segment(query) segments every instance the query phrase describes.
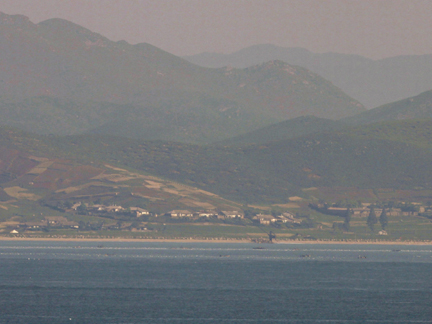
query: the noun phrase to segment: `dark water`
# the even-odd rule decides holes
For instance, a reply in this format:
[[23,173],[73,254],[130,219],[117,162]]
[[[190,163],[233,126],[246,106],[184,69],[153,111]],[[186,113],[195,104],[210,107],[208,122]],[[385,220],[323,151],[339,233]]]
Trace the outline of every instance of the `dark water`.
[[255,244],[147,243],[80,243],[40,242],[0,242],[0,323],[271,323],[432,323],[432,247],[426,246],[297,245],[262,245],[265,249],[254,249]]

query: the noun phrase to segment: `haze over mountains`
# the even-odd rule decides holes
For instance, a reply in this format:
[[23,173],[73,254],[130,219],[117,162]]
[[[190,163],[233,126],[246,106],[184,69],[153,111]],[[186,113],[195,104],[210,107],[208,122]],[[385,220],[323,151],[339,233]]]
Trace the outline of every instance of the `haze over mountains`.
[[[88,170],[98,164],[98,172],[110,173],[105,164],[130,168],[158,177],[159,181],[173,181],[206,191],[237,203],[285,203],[294,195],[308,197],[307,188],[332,187],[370,189],[383,188],[432,190],[431,152],[432,132],[432,90],[367,111],[360,103],[347,95],[329,81],[305,68],[274,60],[243,68],[210,68],[200,67],[148,44],[131,45],[125,42],[113,42],[100,35],[65,20],[53,19],[33,25],[26,17],[0,14],[0,124],[9,126],[0,128],[0,160],[9,161],[7,155],[22,156],[26,159],[14,159],[13,165],[5,162],[0,175],[0,184],[25,189],[34,196],[59,197],[57,190],[66,188],[68,179],[57,169],[46,180],[44,190],[32,187],[36,178],[30,171],[44,159],[73,161]],[[364,68],[371,61],[359,57],[334,54],[311,54],[298,49],[297,59],[313,61],[328,72],[336,66],[348,66],[342,74],[353,87],[358,82],[361,91],[377,83],[361,86],[371,75]],[[92,200],[93,172],[77,182]],[[111,194],[120,187],[105,179],[109,184]],[[416,84],[418,79],[408,77],[402,83]],[[166,198],[172,202],[183,196],[177,193]],[[387,86],[395,82],[394,76],[385,79]],[[99,194],[105,185],[98,182]],[[134,181],[121,186],[136,186]],[[12,197],[0,191],[6,200]],[[24,173],[14,172],[23,166]],[[127,200],[131,192],[124,189]],[[164,183],[169,193],[171,184]],[[352,75],[343,74],[351,68]],[[424,81],[419,88],[428,86]]]
[[27,17],[0,14],[0,119],[2,124],[47,134],[76,134],[89,132],[146,139],[157,139],[204,143],[227,138],[280,121],[304,115],[311,115],[334,119],[350,116],[366,110],[361,104],[348,96],[330,82],[305,69],[275,60],[243,69],[222,68],[216,69],[200,67],[148,44],[131,45],[123,41],[113,42],[102,36],[65,20],[51,19],[34,25]]
[[329,80],[349,95],[362,103],[369,109],[409,97],[417,95],[422,92],[432,89],[432,55],[414,56],[416,55],[393,57],[375,61],[361,56],[333,53],[314,53],[302,48],[285,48],[266,44],[252,46],[231,54],[206,53],[185,57],[189,61],[198,65],[216,68],[226,66],[230,66],[238,68],[243,68],[272,60],[280,60],[293,65],[301,66]]
[[[336,131],[344,129],[350,129],[349,125],[367,125],[371,124],[384,125],[379,122],[386,122],[406,120],[421,120],[428,121],[432,120],[432,91],[427,91],[419,95],[375,108],[350,117],[343,118],[337,121],[328,119],[311,116],[304,116],[277,123],[215,143],[219,145],[230,145],[261,144],[290,139],[316,133]],[[358,128],[371,129],[373,128],[364,126]]]

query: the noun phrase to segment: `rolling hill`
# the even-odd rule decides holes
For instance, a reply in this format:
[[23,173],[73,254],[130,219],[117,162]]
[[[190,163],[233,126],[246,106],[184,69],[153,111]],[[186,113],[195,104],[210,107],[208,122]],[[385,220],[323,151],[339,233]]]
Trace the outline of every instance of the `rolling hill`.
[[[197,145],[158,141],[146,141],[96,135],[86,135],[59,137],[55,136],[40,136],[11,129],[2,129],[0,133],[0,147],[26,152],[30,155],[53,159],[63,159],[86,165],[107,164],[127,169],[133,169],[169,181],[180,183],[212,193],[229,200],[241,203],[287,203],[292,196],[308,197],[308,192],[303,189],[314,187],[372,189],[388,188],[394,190],[432,189],[432,171],[430,167],[432,152],[430,145],[432,141],[431,121],[395,121],[310,134],[300,137],[265,143],[234,146]],[[0,176],[7,180],[10,175],[6,172]]]
[[432,89],[431,91],[427,91],[419,95],[382,106],[359,114],[355,116],[342,119],[344,122],[356,125],[365,124],[369,124],[377,122],[395,120],[422,119],[432,119]]
[[[238,209],[240,205],[235,202],[224,199],[214,194],[200,189],[150,175],[137,171],[122,168],[99,162],[80,163],[75,160],[47,157],[40,151],[37,157],[22,149],[12,149],[2,146],[0,150],[0,221],[4,221],[14,217],[16,222],[18,216],[33,221],[43,219],[43,215],[52,215],[54,209],[61,214],[66,207],[78,202],[95,203],[109,205],[119,205],[125,207],[142,207],[157,213],[164,213],[174,209],[188,209],[192,210],[215,209],[225,210]],[[10,135],[14,132],[9,129]]]
[[3,125],[11,125],[43,134],[77,134],[87,132],[111,135],[118,135],[149,140],[158,139],[203,143],[230,137],[277,122],[304,115],[335,119],[356,114],[365,110],[362,105],[345,94],[330,82],[304,68],[289,65],[280,61],[272,61],[243,69],[222,68],[216,69],[200,67],[148,44],[131,45],[124,41],[113,42],[103,36],[68,21],[60,19],[51,19],[34,25],[27,17],[0,14],[0,120]]
[[262,144],[290,139],[320,132],[336,130],[347,126],[344,122],[337,121],[310,116],[302,116],[275,124],[225,140],[213,144],[220,145],[232,145],[239,146],[247,144]]
[[203,66],[217,68],[225,66],[230,66],[238,68],[244,68],[272,60],[280,60],[295,65],[301,66],[320,75],[329,80],[349,95],[358,100],[370,109],[405,98],[414,96],[422,92],[432,89],[432,55],[408,56],[401,56],[376,60],[369,59],[361,56],[335,53],[314,53],[302,48],[285,48],[267,44],[262,44],[249,47],[231,54],[204,53],[184,58],[193,63]]

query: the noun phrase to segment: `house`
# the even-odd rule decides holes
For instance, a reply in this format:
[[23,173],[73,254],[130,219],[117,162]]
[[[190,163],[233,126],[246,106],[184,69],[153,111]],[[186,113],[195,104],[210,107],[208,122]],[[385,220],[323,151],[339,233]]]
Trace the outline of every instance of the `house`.
[[218,215],[214,212],[208,211],[204,212],[202,212],[198,213],[198,216],[201,217],[206,217],[208,218],[213,217]]
[[294,218],[296,217],[291,213],[287,212],[286,212],[279,216],[278,215],[278,220],[282,221],[284,223],[288,223],[286,222],[292,223],[299,224],[302,222],[299,220]]
[[258,214],[252,219],[257,220],[261,223],[259,224],[268,225],[269,225],[278,221],[279,220],[275,217],[271,215]]
[[170,216],[174,218],[187,217],[193,217],[193,213],[187,210],[174,210],[170,212],[169,211]]
[[104,211],[106,207],[104,205],[96,204],[87,208],[88,209],[94,211]]
[[404,211],[403,213],[402,211],[402,216],[418,216],[418,212],[408,211]]
[[137,215],[135,216],[138,217],[145,215],[148,216],[150,214],[149,211],[146,210],[138,207],[130,207],[131,212]]
[[63,225],[68,223],[69,222],[68,219],[62,216],[46,216],[45,219],[46,223],[52,225]]
[[346,212],[347,210],[347,208],[345,207],[329,207],[328,209],[329,211],[338,212]]
[[295,218],[295,215],[289,212],[285,212],[280,216],[282,216],[293,219]]
[[370,210],[367,208],[361,207],[359,208],[353,208],[351,209],[353,213],[352,216],[353,217],[368,217]]
[[292,219],[284,216],[282,215],[281,215],[277,218],[283,223],[292,222]]
[[244,218],[244,214],[242,212],[236,211],[222,211],[222,214],[227,218]]
[[105,211],[110,212],[119,212],[124,210],[125,209],[121,206],[113,205],[109,206],[107,206],[105,207]]

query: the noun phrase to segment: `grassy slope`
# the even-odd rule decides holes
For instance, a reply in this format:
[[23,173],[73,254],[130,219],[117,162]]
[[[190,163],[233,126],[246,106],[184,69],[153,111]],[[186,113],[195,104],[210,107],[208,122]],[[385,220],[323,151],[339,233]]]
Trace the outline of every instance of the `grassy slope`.
[[344,118],[342,121],[356,125],[376,123],[378,122],[394,120],[417,119],[432,119],[432,90],[420,94],[416,96],[378,107],[364,112],[354,116]]
[[346,133],[359,138],[368,139],[377,138],[397,142],[411,144],[426,149],[432,149],[432,119],[408,119],[410,120],[390,121],[381,122],[350,128]]
[[233,200],[251,203],[269,203],[286,202],[290,196],[307,194],[301,189],[311,187],[332,187],[339,186],[365,188],[383,188],[410,189],[418,187],[432,188],[432,172],[430,168],[431,151],[426,148],[425,143],[431,142],[430,122],[411,121],[393,122],[326,133],[312,134],[298,138],[265,144],[236,147],[202,146],[169,142],[148,142],[114,137],[98,136],[39,137],[9,130],[3,130],[0,144],[14,146],[30,152],[35,155],[42,154],[54,157],[58,156],[85,161],[105,161],[109,163],[127,166],[153,174],[201,188]]
[[220,145],[240,146],[247,144],[262,144],[290,139],[320,132],[336,130],[347,126],[344,123],[332,120],[310,116],[303,116],[278,123],[244,134],[222,141],[213,144]]

